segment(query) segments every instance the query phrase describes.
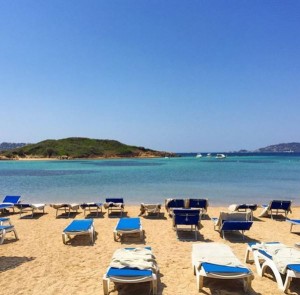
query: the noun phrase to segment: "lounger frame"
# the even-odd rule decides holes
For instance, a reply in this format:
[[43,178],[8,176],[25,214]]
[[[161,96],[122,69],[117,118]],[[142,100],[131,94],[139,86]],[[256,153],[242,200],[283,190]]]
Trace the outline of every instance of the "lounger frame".
[[0,244],[3,244],[6,234],[10,232],[13,232],[16,240],[18,240],[19,239],[15,228],[14,225],[1,225],[0,228]]
[[89,235],[90,239],[90,243],[93,245],[94,244],[95,236],[95,232],[94,223],[92,223],[91,227],[86,231],[63,231],[62,236],[63,243],[66,244],[67,242],[67,237],[70,240],[72,236],[83,235]]
[[106,198],[106,203],[116,203],[116,204],[118,203],[123,205],[123,206],[117,207],[112,206],[108,206],[107,209],[108,215],[109,215],[113,212],[120,212],[121,217],[122,216],[124,211],[124,200],[123,198]]
[[[157,294],[157,275],[153,273],[152,274],[151,276],[138,276],[134,277],[126,276],[128,277],[120,276],[113,276],[107,277],[106,273],[103,277],[103,287],[104,295],[108,295],[109,293],[110,282],[121,283],[130,283],[128,284],[135,283],[150,282],[152,289],[152,293],[155,295]],[[107,272],[110,269],[108,268]]]
[[[273,260],[272,259],[271,255],[269,255],[265,252],[258,249],[253,249],[249,243],[246,250],[245,261],[245,262],[249,263],[254,261],[258,275],[263,278],[264,272],[265,274],[267,268],[269,267],[272,271],[274,275],[277,282],[278,288],[284,292],[288,292],[287,291],[293,278],[300,278],[300,272],[296,272],[288,268],[285,274],[285,280],[283,280],[282,276],[276,266]],[[250,259],[250,253],[252,253],[254,259]],[[277,242],[272,242],[269,244],[280,244]]]
[[23,213],[31,212],[31,217],[32,219],[37,210],[42,211],[43,215],[45,212],[45,204],[42,205],[44,206],[35,207],[29,204],[17,204],[16,206],[19,210],[20,218],[21,218]]
[[132,234],[139,233],[139,237],[141,241],[142,240],[144,239],[144,233],[143,228],[141,223],[140,222],[140,227],[138,229],[124,230],[117,229],[118,223],[113,232],[114,240],[114,241],[118,241],[121,240],[123,235],[128,235]]
[[102,209],[102,203],[85,203],[80,205],[84,212],[84,216],[86,217],[86,211],[87,211],[91,212],[88,214],[96,213],[96,216],[98,216],[100,212],[101,213],[103,212]]

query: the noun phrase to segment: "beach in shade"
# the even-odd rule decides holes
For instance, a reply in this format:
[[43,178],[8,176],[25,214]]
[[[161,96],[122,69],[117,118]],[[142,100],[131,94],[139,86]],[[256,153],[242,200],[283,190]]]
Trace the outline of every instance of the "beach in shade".
[[[145,232],[145,240],[141,242],[133,237],[124,239],[121,243],[113,240],[113,231],[118,221],[118,217],[109,218],[104,209],[104,214],[94,219],[96,237],[94,245],[90,245],[88,237],[82,236],[76,237],[65,246],[62,241],[62,231],[74,219],[84,219],[83,212],[69,218],[55,218],[55,210],[47,205],[45,214],[37,215],[33,219],[27,218],[19,218],[19,214],[11,214],[10,217],[18,232],[19,240],[15,241],[12,234],[8,234],[4,244],[0,245],[0,271],[1,275],[0,286],[0,294],[33,294],[103,294],[103,286],[102,279],[107,270],[115,250],[122,247],[133,247],[150,246],[156,258],[160,271],[158,277],[158,294],[170,295],[191,294],[199,294],[196,287],[196,278],[193,273],[191,258],[192,244],[197,243],[220,242],[230,246],[237,257],[243,262],[248,242],[258,241],[260,242],[279,241],[287,245],[293,245],[300,242],[300,235],[296,233],[300,228],[294,227],[294,233],[290,233],[290,224],[282,218],[274,220],[267,218],[258,218],[261,208],[254,212],[254,223],[251,229],[245,233],[245,241],[240,234],[227,234],[227,240],[222,239],[219,233],[214,231],[211,217],[218,217],[221,210],[226,211],[228,207],[208,207],[208,217],[202,219],[197,241],[178,240],[172,226],[172,220],[163,208],[160,218],[154,218],[141,217],[142,226]],[[228,280],[204,279],[204,285],[203,294],[243,294],[243,286],[241,280]],[[254,264],[245,264],[254,272],[254,279],[249,294],[283,294],[278,288],[271,271],[262,278],[257,275]],[[137,295],[150,294],[150,283],[132,284],[110,284],[110,295]],[[126,217],[138,217],[140,207],[135,205],[125,206]],[[291,282],[289,294],[300,294],[299,278]],[[300,207],[293,207],[289,218],[300,219]]]

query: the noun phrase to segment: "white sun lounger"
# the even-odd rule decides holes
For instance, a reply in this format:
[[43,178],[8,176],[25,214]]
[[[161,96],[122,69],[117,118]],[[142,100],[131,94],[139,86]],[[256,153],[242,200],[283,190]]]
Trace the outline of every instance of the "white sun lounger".
[[[157,295],[157,278],[158,268],[156,265],[155,258],[153,255],[150,247],[145,247],[144,249],[148,250],[152,256],[153,260],[153,264],[155,267],[155,269],[144,267],[143,269],[139,269],[136,267],[132,267],[130,261],[127,260],[125,261],[126,267],[119,268],[110,266],[107,271],[103,277],[103,287],[104,295],[109,295],[109,288],[110,282],[131,284],[135,283],[150,282],[152,290],[153,295]],[[138,251],[144,248],[126,248],[117,250],[118,251]],[[140,262],[141,257],[139,254],[137,258]],[[134,260],[132,261],[134,266]],[[134,259],[134,253],[133,256]]]
[[197,278],[197,285],[198,291],[202,291],[203,285],[204,277],[218,279],[243,279],[244,291],[247,292],[251,286],[251,283],[253,279],[253,275],[250,269],[249,269],[242,264],[234,254],[229,246],[219,243],[203,243],[201,244],[193,244],[192,255],[192,264],[194,272]]
[[37,204],[20,203],[15,205],[19,210],[20,216],[21,219],[23,213],[30,212],[31,212],[31,217],[32,219],[37,210],[42,211],[42,213],[45,213],[45,204]]
[[[286,246],[286,245],[276,242],[272,242],[270,243],[249,243],[246,252],[246,256],[245,260],[250,262],[249,255],[252,251],[253,255],[255,264],[258,275],[261,277],[263,276],[267,268],[271,269],[274,275],[277,282],[278,288],[284,292],[287,291],[293,278],[300,278],[300,251],[295,248]],[[287,251],[284,255],[283,259],[286,263],[285,267],[280,266],[276,261],[279,261],[276,256],[280,255],[280,251]],[[290,253],[290,257],[287,256],[286,253]]]
[[78,212],[79,206],[79,204],[75,203],[59,203],[57,204],[51,204],[50,206],[56,209],[56,218],[58,214],[59,209],[60,210],[62,210],[66,213],[68,213],[68,217],[70,216],[71,210],[74,212]]
[[10,225],[12,224],[8,225],[0,225],[0,243],[1,245],[4,241],[6,234],[10,232],[13,232],[15,236],[15,239],[18,240],[18,236],[15,228],[14,225]]

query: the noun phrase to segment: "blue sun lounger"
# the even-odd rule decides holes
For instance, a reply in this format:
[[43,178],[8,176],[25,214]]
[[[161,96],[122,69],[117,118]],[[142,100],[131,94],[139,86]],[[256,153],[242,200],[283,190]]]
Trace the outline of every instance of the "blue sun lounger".
[[292,229],[294,225],[300,225],[300,219],[286,219],[287,222],[291,223],[290,230],[291,233],[292,231]]
[[7,223],[10,225],[11,225],[10,218],[6,217],[1,217],[0,220],[0,225],[4,225],[2,224]]
[[144,237],[142,226],[140,219],[141,218],[135,217],[137,218],[120,218],[116,227],[114,230],[114,240],[116,241],[120,240],[123,236],[124,235],[138,233],[140,234],[140,239],[142,240]]
[[[150,269],[142,269],[126,267],[121,268],[109,267],[106,273],[103,277],[103,285],[104,295],[109,295],[109,288],[110,282],[121,283],[128,283],[130,284],[135,283],[150,282],[151,284],[153,295],[157,294],[157,273]],[[132,251],[136,248],[125,248],[124,250]],[[151,251],[151,247],[146,247],[144,248]]]
[[15,228],[14,225],[10,225],[12,224],[8,225],[0,225],[0,243],[1,245],[4,241],[6,234],[10,232],[13,232],[15,236],[15,239],[18,240],[18,236]]
[[208,200],[206,199],[188,199],[188,208],[193,209],[200,209],[201,216],[202,216],[207,213],[208,204]]
[[292,212],[291,209],[291,207],[292,201],[282,200],[274,200],[270,202],[269,205],[262,205],[263,209],[263,210],[259,216],[261,217],[265,217],[269,215],[270,214],[272,219],[273,219],[273,215],[277,215],[281,213],[284,213],[285,217],[287,218],[288,213]]
[[185,207],[185,203],[186,203],[184,199],[166,199],[165,202],[165,208],[166,210],[169,214],[171,217],[173,214],[173,210],[176,209],[184,209]]
[[14,212],[14,206],[19,203],[20,203],[21,196],[11,196],[7,195],[9,196],[5,196],[1,204],[0,205],[0,211],[8,210],[8,209],[12,208]]
[[77,220],[73,220],[64,230],[62,234],[62,239],[64,244],[66,244],[66,237],[71,238],[71,236],[84,235],[89,235],[91,243],[92,245],[94,242],[95,233],[93,219],[79,219]]
[[177,238],[179,238],[178,233],[179,230],[183,230],[182,226],[189,226],[190,231],[194,230],[195,234],[195,239],[197,239],[197,229],[199,229],[200,217],[200,209],[174,209],[173,212],[173,226],[176,231]]
[[[246,259],[249,258],[249,253],[252,252],[254,257],[254,260],[257,272],[260,277],[264,277],[263,276],[267,268],[271,269],[274,275],[277,282],[278,288],[284,292],[287,291],[293,278],[300,278],[300,265],[299,261],[300,255],[300,251],[295,248],[288,247],[278,242],[270,242],[268,243],[249,243],[246,252]],[[277,253],[273,255],[279,255],[280,250],[288,249],[288,251],[293,251],[291,254],[294,260],[295,258],[295,263],[291,263],[287,265],[285,269],[279,269],[278,265],[274,262],[272,254],[268,250],[267,246],[275,247],[273,251],[275,253]],[[286,262],[288,258],[285,255]]]
[[124,199],[122,198],[106,198],[104,205],[104,208],[108,210],[108,215],[113,212],[120,212],[121,217],[124,211]]
[[220,214],[219,218],[211,218],[214,223],[214,230],[219,231],[222,236],[225,240],[225,232],[240,231],[242,234],[243,240],[244,238],[244,233],[246,230],[250,230],[251,227],[253,223],[253,221],[249,221],[250,218],[251,220],[251,211],[247,211],[249,212],[220,212]]
[[[216,243],[204,243],[202,244],[193,244],[192,255],[192,263],[193,269],[197,279],[197,285],[198,291],[201,291],[203,287],[204,277],[218,279],[243,279],[244,287],[245,292],[247,292],[251,286],[251,283],[253,279],[253,275],[250,269],[243,266],[237,258],[232,251],[230,247],[224,244]],[[225,265],[227,262],[234,266]]]

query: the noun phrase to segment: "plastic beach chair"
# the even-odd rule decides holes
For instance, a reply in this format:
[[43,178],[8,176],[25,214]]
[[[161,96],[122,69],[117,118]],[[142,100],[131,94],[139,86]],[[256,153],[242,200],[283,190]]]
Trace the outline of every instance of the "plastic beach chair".
[[32,219],[37,210],[42,211],[43,215],[45,212],[45,204],[39,204],[20,203],[15,205],[19,210],[20,216],[21,219],[23,213],[30,212],[31,212],[31,217]]
[[[111,267],[108,268],[106,273],[103,277],[103,285],[104,295],[109,295],[109,290],[110,282],[130,284],[146,282],[150,282],[151,286],[152,292],[155,295],[157,294],[157,278],[158,268],[154,269],[139,269],[135,267],[126,266],[121,268]],[[126,248],[122,251],[133,251],[138,250],[135,248]],[[144,248],[148,250],[152,253],[150,246]],[[155,258],[153,255],[153,261]],[[128,261],[125,263],[128,264]],[[139,259],[141,258],[139,255]]]
[[14,213],[14,206],[19,203],[20,203],[21,196],[13,196],[7,195],[9,196],[5,196],[1,204],[0,205],[0,209],[1,211],[10,209],[11,207],[13,210]]
[[[249,243],[247,247],[246,254],[246,261],[250,261],[249,258],[249,253],[252,251],[257,272],[260,277],[264,277],[263,276],[266,271],[268,267],[271,269],[274,275],[279,289],[285,292],[287,291],[289,287],[292,280],[296,278],[300,278],[300,262],[299,264],[300,256],[300,251],[295,248],[289,247],[282,244],[278,242],[272,242],[268,243]],[[285,256],[285,260],[290,263],[288,263],[285,268],[280,268],[275,262],[276,255],[280,255],[280,251],[287,249],[291,254],[290,259]]]
[[117,241],[121,239],[124,235],[139,233],[141,241],[144,237],[142,226],[140,219],[141,218],[135,217],[137,218],[120,218],[114,230],[114,240]]
[[104,206],[108,211],[108,215],[109,214],[113,212],[120,212],[121,215],[121,217],[124,211],[124,199],[122,198],[106,198]]
[[173,226],[176,231],[177,238],[179,238],[178,233],[179,230],[183,230],[182,226],[189,226],[190,231],[194,231],[195,235],[195,239],[197,239],[197,230],[199,229],[200,219],[200,209],[174,209],[173,212]]
[[18,236],[15,228],[14,225],[10,225],[12,224],[8,225],[0,225],[0,243],[1,245],[4,241],[6,234],[10,232],[13,232],[15,236],[15,239],[18,240]]
[[251,283],[253,279],[253,275],[251,270],[241,264],[241,263],[234,254],[229,246],[219,243],[205,243],[203,244],[193,244],[192,255],[192,264],[194,272],[197,278],[197,285],[198,291],[201,291],[203,287],[204,277],[218,279],[243,279],[244,289],[246,293],[251,286]]
[[55,209],[56,209],[56,218],[58,215],[58,211],[61,210],[65,212],[65,214],[68,213],[67,217],[69,217],[71,213],[71,211],[77,213],[79,208],[79,204],[75,203],[59,203],[57,204],[51,204],[49,205]]
[[79,206],[84,210],[84,216],[86,216],[86,211],[88,211],[91,213],[89,214],[96,213],[96,215],[97,217],[100,212],[102,213],[102,203],[95,203],[92,202],[88,203],[84,203]]
[[253,221],[249,221],[250,218],[251,220],[251,211],[247,211],[249,212],[220,212],[220,214],[219,218],[212,218],[212,219],[214,223],[214,230],[219,231],[222,236],[225,240],[225,232],[241,231],[243,239],[244,239],[244,233],[246,230],[250,230],[251,227],[253,223]]
[[94,242],[95,233],[93,219],[77,219],[79,220],[74,220],[63,230],[62,237],[63,243],[66,244],[66,237],[71,238],[71,236],[83,235],[87,235],[91,238],[90,239],[92,245]]
[[262,205],[263,209],[262,214],[261,212],[260,217],[264,217],[270,214],[272,219],[273,219],[273,215],[277,215],[281,213],[284,213],[285,217],[287,218],[288,213],[292,212],[291,209],[291,207],[292,201],[282,200],[274,200],[270,202],[269,205]]
[[169,214],[171,217],[173,214],[173,210],[181,208],[182,209],[186,208],[185,203],[186,205],[186,201],[183,199],[166,199],[165,202],[165,208],[166,210]]
[[197,209],[196,208],[201,210],[201,216],[202,216],[207,213],[208,203],[208,199],[188,199],[188,208],[195,209]]

